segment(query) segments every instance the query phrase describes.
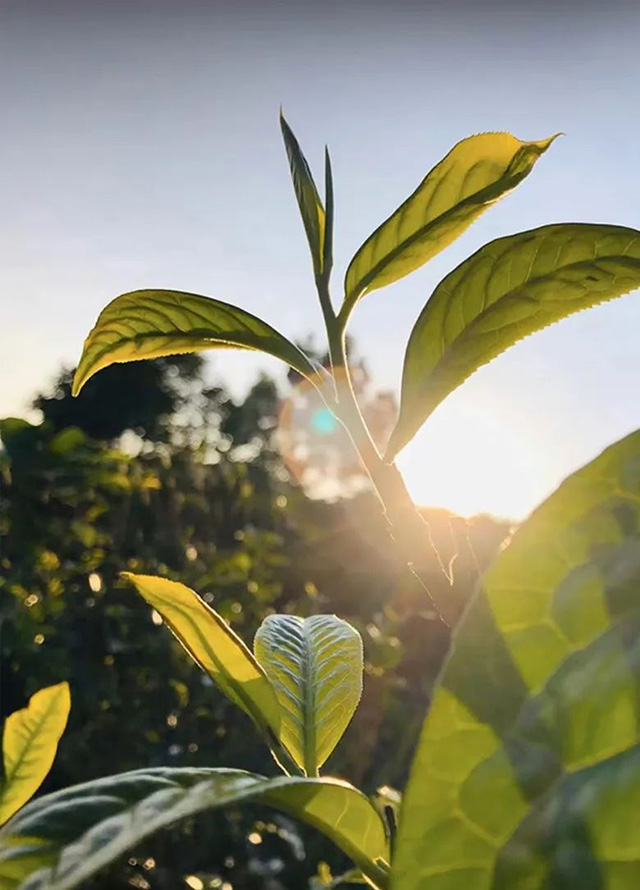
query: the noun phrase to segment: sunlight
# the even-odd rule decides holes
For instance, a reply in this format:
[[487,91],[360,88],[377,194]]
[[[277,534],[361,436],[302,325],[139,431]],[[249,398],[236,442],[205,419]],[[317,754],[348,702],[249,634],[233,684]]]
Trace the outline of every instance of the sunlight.
[[477,394],[450,400],[430,418],[427,425],[399,457],[397,461],[413,498],[419,505],[443,507],[465,516],[483,513],[514,519],[522,519],[553,489],[554,466],[549,453],[549,441],[541,430],[538,436],[503,406],[493,403],[484,395],[478,399]]

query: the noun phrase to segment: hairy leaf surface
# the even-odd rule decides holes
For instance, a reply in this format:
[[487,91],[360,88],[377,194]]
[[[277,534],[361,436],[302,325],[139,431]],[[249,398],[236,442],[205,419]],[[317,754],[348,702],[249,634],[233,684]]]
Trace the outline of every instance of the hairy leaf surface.
[[581,224],[556,224],[498,239],[486,245],[461,264],[438,285],[423,310],[411,334],[405,355],[400,416],[390,441],[387,455],[389,459],[408,443],[424,421],[445,397],[476,370],[522,338],[573,313],[622,295],[640,286],[640,232],[634,229],[607,225]]
[[65,682],[39,690],[31,697],[27,707],[11,714],[5,721],[2,742],[4,776],[0,782],[0,825],[7,820],[32,797],[50,771],[56,754],[58,743],[64,731],[70,709],[70,695],[68,683]]
[[261,727],[269,726],[277,736],[280,729],[280,709],[271,683],[251,652],[225,621],[194,591],[182,584],[158,577],[123,573],[122,577],[133,583],[140,594],[162,617],[170,629],[195,662],[208,673],[224,694],[238,705]]
[[366,293],[399,280],[421,266],[446,247],[461,234],[487,209],[528,175],[540,155],[546,151],[555,137],[535,142],[523,142],[508,133],[484,133],[462,140],[433,168],[414,192],[361,246],[350,263],[345,277],[345,305],[342,311],[347,314],[360,297]]
[[364,871],[373,876],[384,875],[383,865],[375,866],[375,860],[388,860],[388,845],[383,823],[377,811],[365,796],[346,783],[330,779],[268,778],[237,770],[223,769],[158,768],[131,772],[79,785],[41,798],[31,803],[0,832],[0,887],[5,890],[67,890],[76,887],[148,836],[184,818],[228,804],[256,801],[283,811],[315,827],[329,838]]
[[393,890],[586,890],[632,890],[640,881],[640,431],[608,448],[595,460],[572,476],[526,521],[490,569],[454,635],[453,645],[424,727],[402,807],[392,875]]
[[281,128],[295,193],[310,249],[313,263],[314,273],[319,278],[322,274],[325,262],[325,243],[326,215],[308,164],[295,136],[281,112],[280,119]]
[[303,619],[292,615],[273,615],[266,618],[256,634],[254,645],[255,655],[271,680],[280,704],[282,716],[281,740],[297,764],[312,777],[329,756],[342,736],[360,700],[362,689],[363,657],[361,636],[350,624],[332,615],[318,615]]
[[100,370],[114,363],[155,358],[172,354],[189,353],[215,348],[237,348],[264,352],[282,360],[312,381],[317,371],[306,356],[292,343],[260,319],[237,307],[208,297],[173,290],[138,290],[119,296],[104,309],[86,340],[73,385],[73,394],[77,395],[87,381]]

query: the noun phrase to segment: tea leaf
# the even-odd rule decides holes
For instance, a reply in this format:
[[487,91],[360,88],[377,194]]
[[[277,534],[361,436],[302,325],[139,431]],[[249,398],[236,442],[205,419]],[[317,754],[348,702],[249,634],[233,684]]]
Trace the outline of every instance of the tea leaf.
[[54,761],[58,744],[66,725],[71,703],[68,683],[65,682],[39,690],[31,697],[27,707],[11,714],[5,721],[2,746],[3,753],[4,777],[0,784],[0,825],[7,820],[32,797],[48,774]]
[[347,783],[331,779],[307,779],[284,777],[271,779],[234,769],[157,768],[135,771],[82,784],[41,798],[31,803],[0,832],[0,886],[5,890],[67,890],[78,886],[148,836],[182,819],[226,805],[253,801],[273,807],[305,822],[326,835],[369,876],[383,880],[389,855],[388,842],[381,817],[367,798]]
[[296,197],[311,252],[315,276],[318,278],[322,275],[325,262],[325,232],[326,220],[325,211],[308,164],[297,140],[281,112],[280,117],[281,128]]
[[214,681],[223,693],[247,713],[259,727],[269,726],[277,736],[280,728],[280,708],[269,679],[248,648],[223,619],[200,598],[196,592],[179,583],[159,577],[122,573],[122,577],[131,582],[142,596],[162,617],[170,629],[191,657]]
[[572,223],[551,225],[495,240],[486,245],[462,263],[437,286],[418,319],[409,339],[404,362],[400,416],[388,446],[387,459],[393,458],[408,442],[442,400],[476,370],[522,338],[573,313],[624,294],[640,286],[640,231],[616,226]]
[[617,890],[634,887],[640,874],[640,589],[640,431],[615,444],[570,478],[525,522],[491,568],[455,632],[452,647],[425,723],[402,806],[392,876],[394,890],[513,890],[544,888]]
[[318,615],[304,619],[289,615],[274,615],[266,617],[256,635],[253,651],[274,687],[282,712],[281,740],[295,761],[308,775],[313,776],[329,756],[342,736],[360,700],[362,689],[363,655],[361,637],[352,626],[332,615]]
[[237,348],[264,352],[282,360],[313,382],[318,371],[297,347],[260,319],[237,307],[207,297],[171,290],[138,290],[119,296],[104,309],[86,340],[73,383],[73,394],[77,395],[88,380],[100,370],[114,363],[154,358],[178,353],[191,353],[214,348]]
[[520,183],[530,172],[540,155],[546,151],[556,137],[534,142],[523,142],[508,133],[484,133],[461,140],[430,172],[409,198],[366,240],[353,257],[346,274],[344,306],[341,313],[345,318],[359,299],[366,293],[399,280],[421,266],[446,247],[460,235],[490,206]]

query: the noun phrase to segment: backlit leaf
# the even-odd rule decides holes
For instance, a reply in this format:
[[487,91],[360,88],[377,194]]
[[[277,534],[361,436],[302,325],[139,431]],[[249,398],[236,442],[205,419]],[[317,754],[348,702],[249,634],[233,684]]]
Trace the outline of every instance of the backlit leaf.
[[68,890],[81,884],[96,872],[119,858],[134,845],[161,829],[189,816],[229,804],[254,801],[274,807],[315,827],[331,840],[366,873],[383,881],[389,854],[384,825],[378,813],[366,797],[346,783],[330,779],[268,778],[237,770],[225,769],[158,768],[131,772],[86,783],[41,798],[31,803],[0,832],[0,887],[4,890]]
[[4,776],[0,783],[0,825],[7,820],[32,797],[48,774],[53,763],[60,738],[65,728],[70,708],[70,695],[68,683],[65,682],[39,690],[31,697],[27,707],[11,714],[5,721],[2,740]]
[[389,459],[407,444],[425,420],[445,397],[478,368],[524,337],[575,312],[622,295],[640,286],[640,231],[623,227],[587,224],[556,224],[498,239],[484,246],[443,279],[431,296],[412,331],[405,355],[400,416],[390,441],[387,455]]
[[401,810],[392,877],[393,890],[635,890],[640,873],[640,431],[612,446],[571,477],[526,521],[492,566],[454,634],[453,645],[424,727]]
[[312,258],[315,276],[319,278],[322,274],[325,261],[325,230],[326,220],[325,211],[308,164],[297,140],[281,112],[280,123],[295,193],[310,249]]
[[484,133],[462,140],[430,172],[410,197],[367,239],[354,256],[346,272],[344,315],[348,315],[355,303],[366,293],[399,280],[421,266],[446,247],[461,234],[490,206],[520,183],[532,169],[539,156],[545,152],[555,137],[535,142],[523,142],[508,133]]
[[256,657],[266,672],[276,692],[282,713],[281,740],[297,764],[312,777],[329,756],[342,736],[360,700],[362,689],[363,655],[360,635],[352,626],[333,615],[318,615],[303,619],[292,615],[271,615],[264,620],[255,637],[254,648]]
[[122,577],[131,582],[147,602],[157,611],[192,658],[214,681],[225,695],[240,707],[262,728],[268,726],[278,735],[280,724],[280,709],[271,683],[251,652],[224,620],[194,591],[182,584],[158,577],[123,573]]
[[191,353],[214,348],[235,348],[261,351],[280,359],[313,381],[317,371],[303,353],[288,340],[260,319],[237,307],[203,296],[171,290],[138,290],[119,296],[104,309],[86,340],[73,385],[73,394],[77,395],[88,380],[101,369],[118,362],[126,362],[182,353]]

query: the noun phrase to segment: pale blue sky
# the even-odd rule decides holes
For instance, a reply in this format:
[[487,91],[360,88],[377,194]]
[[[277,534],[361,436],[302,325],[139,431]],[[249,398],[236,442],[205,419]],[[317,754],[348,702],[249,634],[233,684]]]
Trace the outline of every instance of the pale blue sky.
[[[330,143],[336,183],[336,299],[346,264],[358,245],[457,140],[480,130],[506,129],[527,140],[565,131],[519,190],[493,209],[456,244],[410,279],[365,297],[353,318],[353,330],[379,385],[397,388],[405,338],[436,281],[467,255],[490,238],[553,221],[594,221],[639,226],[638,124],[640,7],[630,2],[543,4],[380,3],[114,2],[2,2],[0,6],[0,195],[0,416],[21,411],[64,363],[75,364],[84,337],[104,303],[122,291],[151,286],[182,288],[242,304],[291,337],[303,337],[320,326],[306,246],[294,203],[277,122],[280,102],[320,179],[324,142]],[[444,405],[400,461],[419,500],[469,512],[481,508],[520,516],[571,470],[638,424],[640,293],[563,322],[519,345],[479,373]],[[239,354],[212,359],[212,367],[240,391],[260,365],[277,372],[277,365]]]

